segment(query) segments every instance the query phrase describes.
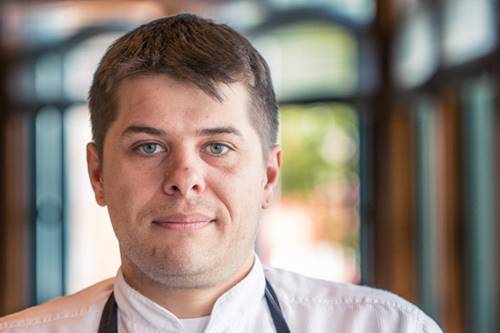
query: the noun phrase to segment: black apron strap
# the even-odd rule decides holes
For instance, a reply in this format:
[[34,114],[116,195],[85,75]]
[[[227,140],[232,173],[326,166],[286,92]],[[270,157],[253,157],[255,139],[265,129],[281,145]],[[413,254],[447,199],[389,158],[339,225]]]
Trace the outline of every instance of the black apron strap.
[[268,280],[266,279],[265,297],[275,326],[278,333],[290,333],[290,330],[288,326],[284,317],[275,292]]
[[118,333],[117,304],[112,291],[104,307],[99,326],[98,333]]
[[[273,288],[266,278],[265,298],[271,314],[272,319],[278,333],[290,333],[290,330],[284,318],[276,295]],[[98,333],[118,333],[117,304],[112,291],[104,307],[99,326]]]

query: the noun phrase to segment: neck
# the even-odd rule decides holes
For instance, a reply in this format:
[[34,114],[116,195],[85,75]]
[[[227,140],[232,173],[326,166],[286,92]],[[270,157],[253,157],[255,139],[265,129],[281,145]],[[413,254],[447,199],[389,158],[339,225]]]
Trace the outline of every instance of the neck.
[[135,268],[123,261],[121,269],[124,277],[127,283],[143,295],[171,312],[180,319],[201,317],[210,315],[215,303],[219,297],[246,277],[252,268],[254,259],[252,255],[245,263],[239,271],[228,280],[213,286],[202,287],[198,288],[172,288],[153,280],[143,273],[136,267]]

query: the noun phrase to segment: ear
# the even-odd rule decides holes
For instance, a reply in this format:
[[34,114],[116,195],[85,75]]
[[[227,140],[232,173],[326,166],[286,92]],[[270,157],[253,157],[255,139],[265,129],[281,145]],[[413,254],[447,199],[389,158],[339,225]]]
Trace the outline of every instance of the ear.
[[264,187],[264,195],[262,203],[262,208],[266,209],[270,206],[273,200],[275,191],[278,185],[279,181],[279,177],[282,160],[282,151],[279,145],[273,146],[268,155],[268,159],[265,166],[266,170],[266,177]]
[[91,183],[95,196],[96,201],[101,207],[106,205],[104,197],[104,182],[102,176],[102,165],[99,156],[97,148],[95,143],[87,143],[87,160],[88,170],[89,176]]

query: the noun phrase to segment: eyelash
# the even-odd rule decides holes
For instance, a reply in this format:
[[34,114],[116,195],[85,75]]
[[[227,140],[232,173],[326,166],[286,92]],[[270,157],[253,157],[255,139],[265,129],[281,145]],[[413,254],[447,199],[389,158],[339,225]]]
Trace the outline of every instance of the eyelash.
[[[137,146],[133,147],[133,150],[144,156],[152,156],[157,154],[161,151],[157,151],[158,148],[162,149],[162,151],[167,151],[166,150],[161,144],[154,142],[146,142],[136,145]],[[156,148],[155,152],[149,153],[142,151],[143,148],[149,145],[155,145],[157,149]]]
[[218,157],[226,155],[229,151],[234,150],[232,147],[227,144],[219,142],[213,142],[205,145],[204,148],[205,152],[210,147],[212,147],[216,145],[223,147],[225,149],[223,153],[217,154],[208,152],[210,155]]
[[[146,143],[141,143],[133,147],[134,151],[144,156],[153,156],[161,152],[168,151],[162,144],[154,142],[144,142]],[[229,145],[224,143],[218,142],[212,142],[207,144],[203,147],[203,151],[211,155],[216,157],[220,157],[225,155],[231,151],[235,149]],[[220,154],[214,153],[208,151],[209,148],[216,145],[223,147],[224,151]],[[142,150],[144,147],[150,145],[155,145],[157,149],[153,152],[147,153]],[[159,147],[162,151],[157,151]]]

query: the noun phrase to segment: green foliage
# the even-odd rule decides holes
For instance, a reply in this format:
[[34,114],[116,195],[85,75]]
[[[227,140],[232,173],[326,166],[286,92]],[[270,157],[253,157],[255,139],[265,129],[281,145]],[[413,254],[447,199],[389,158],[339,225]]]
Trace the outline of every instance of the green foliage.
[[282,191],[286,194],[303,194],[334,181],[341,181],[352,176],[356,172],[357,158],[357,118],[353,110],[343,105],[318,104],[311,107],[295,106],[286,106],[281,109],[281,138],[283,150]]

